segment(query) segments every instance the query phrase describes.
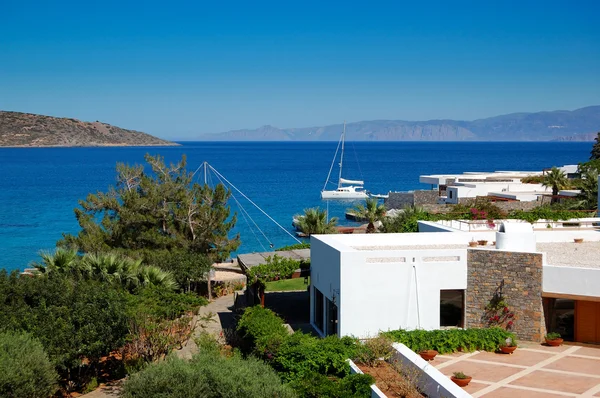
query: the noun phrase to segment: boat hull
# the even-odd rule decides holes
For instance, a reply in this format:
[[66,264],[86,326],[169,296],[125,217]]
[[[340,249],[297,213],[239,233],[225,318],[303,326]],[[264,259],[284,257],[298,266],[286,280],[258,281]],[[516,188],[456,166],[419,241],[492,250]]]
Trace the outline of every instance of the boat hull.
[[321,191],[321,199],[364,199],[368,198],[368,194],[365,192],[349,192],[329,191]]

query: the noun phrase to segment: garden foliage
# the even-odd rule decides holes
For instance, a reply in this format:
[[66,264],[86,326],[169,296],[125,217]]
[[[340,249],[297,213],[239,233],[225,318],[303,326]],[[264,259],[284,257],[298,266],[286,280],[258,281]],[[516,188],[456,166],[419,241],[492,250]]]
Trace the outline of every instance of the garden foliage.
[[266,262],[257,266],[250,268],[247,273],[249,283],[258,283],[264,287],[265,282],[282,279],[287,279],[291,277],[295,271],[302,268],[306,268],[306,264],[300,261],[275,255],[267,257]]
[[356,340],[348,337],[339,338],[335,336],[329,336],[321,339],[301,332],[296,332],[284,340],[273,358],[272,365],[286,382],[296,379],[301,379],[312,373],[341,377],[348,375],[350,370],[347,359],[354,357],[357,348]]
[[237,331],[242,340],[242,351],[247,354],[252,353],[261,357],[272,354],[285,339],[289,334],[287,330],[284,326],[284,321],[271,310],[257,306],[247,308],[239,321],[237,327]]
[[28,334],[24,333],[0,332],[0,397],[9,397],[47,398],[57,390],[58,375],[43,348],[41,343]]
[[491,328],[484,328],[437,330],[428,331],[424,330],[400,330],[385,332],[381,334],[387,336],[395,342],[401,343],[405,345],[415,352],[431,349],[435,350],[442,354],[455,352],[460,350],[465,351],[473,351],[477,350],[488,351],[498,351],[499,347],[506,344],[506,339],[510,338],[514,341],[516,341],[515,335],[509,331],[496,327]]
[[287,386],[283,385],[276,373],[267,365],[255,358],[244,359],[237,355],[228,358],[210,350],[203,350],[189,361],[171,357],[164,361],[150,365],[139,373],[132,375],[125,383],[122,398],[161,398],[165,397],[176,398],[215,398],[228,397],[251,398],[260,397],[291,398],[296,396],[293,390]]

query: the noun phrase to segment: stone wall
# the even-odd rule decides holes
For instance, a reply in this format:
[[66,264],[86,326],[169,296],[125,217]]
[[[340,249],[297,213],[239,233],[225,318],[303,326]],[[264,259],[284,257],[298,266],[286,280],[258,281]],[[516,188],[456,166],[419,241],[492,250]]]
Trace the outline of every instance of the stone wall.
[[436,190],[418,190],[414,192],[414,204],[417,206],[436,204],[438,203],[439,196],[439,192]]
[[390,192],[388,198],[385,199],[384,203],[387,209],[402,209],[407,206],[416,205],[414,206],[432,205],[437,204],[439,194],[437,190],[434,191],[430,190],[415,190],[417,191],[405,192]]
[[389,192],[389,196],[384,200],[384,204],[387,209],[402,209],[408,206],[412,206],[414,203],[414,192]]
[[466,327],[487,327],[489,315],[486,311],[486,307],[494,298],[495,294],[500,294],[507,303],[510,311],[514,313],[512,329],[519,339],[530,341],[542,341],[545,334],[545,324],[542,303],[542,253],[522,253],[493,250],[469,249],[467,261],[468,267],[468,280],[466,293],[465,322]]

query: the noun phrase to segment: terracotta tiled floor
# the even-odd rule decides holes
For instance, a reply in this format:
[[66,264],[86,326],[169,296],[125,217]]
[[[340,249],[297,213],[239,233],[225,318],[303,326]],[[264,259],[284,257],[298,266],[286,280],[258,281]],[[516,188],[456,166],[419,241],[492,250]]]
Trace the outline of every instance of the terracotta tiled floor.
[[472,382],[464,389],[474,397],[499,398],[505,397],[510,398],[525,397],[529,398],[546,397],[600,397],[600,348],[566,345],[559,347],[549,347],[532,343],[522,343],[518,349],[511,355],[482,352],[477,353],[445,355],[440,356],[430,363],[448,377],[458,370],[473,377]]

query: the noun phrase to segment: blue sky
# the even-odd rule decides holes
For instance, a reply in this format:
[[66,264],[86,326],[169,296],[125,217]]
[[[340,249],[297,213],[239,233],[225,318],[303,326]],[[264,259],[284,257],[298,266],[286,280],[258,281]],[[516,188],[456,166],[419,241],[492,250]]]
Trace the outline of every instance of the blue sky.
[[600,30],[598,24],[600,1],[505,1],[337,2],[235,1],[205,2],[47,1],[3,0],[0,5],[0,109],[102,121],[172,139],[192,140],[200,134],[271,124],[280,127],[299,127],[374,119],[426,120],[439,118],[474,119],[512,112],[569,109],[600,104]]

